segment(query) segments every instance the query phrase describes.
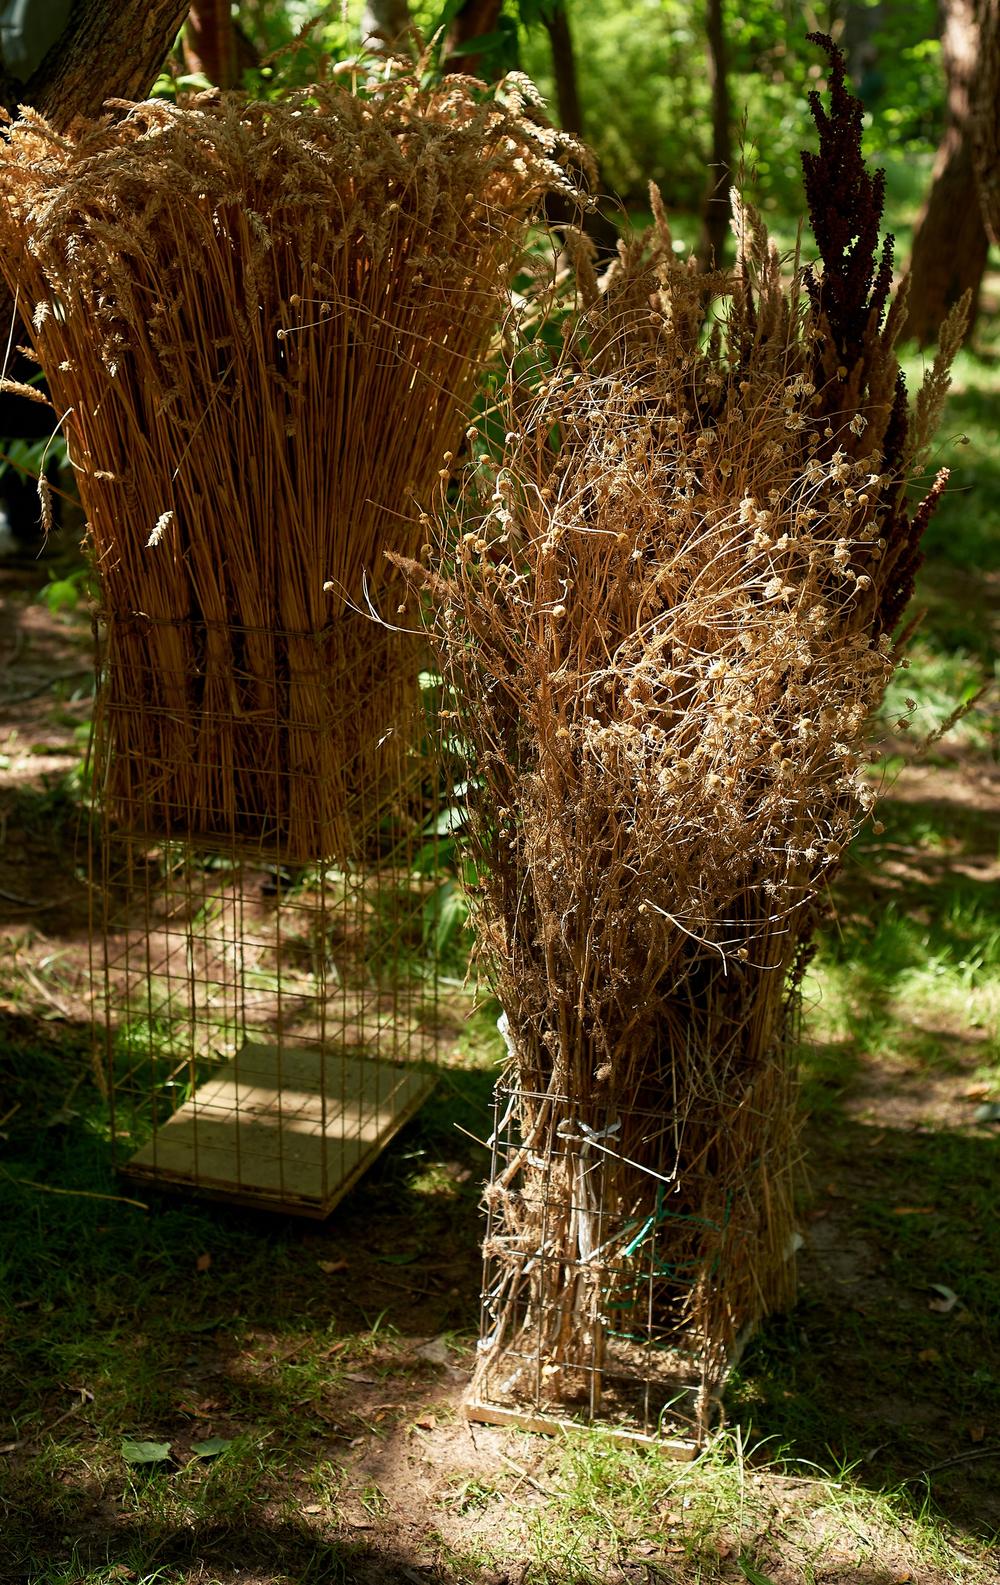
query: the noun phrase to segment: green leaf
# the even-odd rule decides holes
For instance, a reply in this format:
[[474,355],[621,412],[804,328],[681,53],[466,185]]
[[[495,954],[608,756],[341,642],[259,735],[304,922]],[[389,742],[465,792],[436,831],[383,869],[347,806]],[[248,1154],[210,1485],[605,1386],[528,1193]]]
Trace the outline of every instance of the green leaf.
[[448,26],[458,12],[462,7],[464,0],[445,0],[443,7],[437,18],[430,25],[427,36],[431,39],[440,30]]
[[761,1572],[746,1557],[740,1557],[737,1561],[740,1570],[750,1585],[775,1585],[772,1577]]
[[232,1445],[232,1440],[220,1437],[213,1437],[201,1442],[191,1445],[191,1453],[201,1458],[213,1458],[229,1449]]
[[506,32],[502,30],[497,30],[478,35],[464,43],[456,45],[450,52],[450,56],[454,58],[474,54],[487,54],[498,45],[506,41]]
[[126,1462],[135,1465],[159,1463],[164,1461],[170,1457],[171,1443],[123,1440],[121,1447],[121,1453]]
[[452,806],[442,811],[434,821],[433,830],[436,835],[447,835],[459,829],[464,823],[467,817],[465,809],[457,806]]
[[41,591],[41,598],[52,613],[75,609],[80,602],[80,591],[71,579],[54,580]]

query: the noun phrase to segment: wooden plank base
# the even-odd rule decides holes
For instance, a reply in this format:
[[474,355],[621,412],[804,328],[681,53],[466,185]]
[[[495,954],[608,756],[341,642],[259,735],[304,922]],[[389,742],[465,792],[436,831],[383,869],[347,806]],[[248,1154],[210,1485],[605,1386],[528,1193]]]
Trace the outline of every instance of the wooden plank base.
[[463,1404],[463,1413],[469,1421],[524,1430],[547,1435],[560,1435],[569,1430],[576,1431],[593,1430],[620,1446],[646,1446],[656,1448],[671,1458],[681,1461],[691,1461],[701,1449],[694,1441],[667,1438],[614,1426],[598,1421],[584,1423],[555,1415],[544,1414],[530,1408],[511,1408],[492,1405],[470,1397]]
[[316,1047],[293,1049],[249,1041],[229,1063],[199,1087],[122,1170],[130,1179],[164,1188],[186,1189],[208,1197],[320,1218],[326,1217],[430,1094],[434,1078],[426,1070]]

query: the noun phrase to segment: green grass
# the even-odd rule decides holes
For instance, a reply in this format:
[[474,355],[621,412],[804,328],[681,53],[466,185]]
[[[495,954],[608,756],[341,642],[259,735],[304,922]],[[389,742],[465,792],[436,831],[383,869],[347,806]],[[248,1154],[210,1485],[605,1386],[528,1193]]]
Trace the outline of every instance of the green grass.
[[[1000,352],[994,311],[988,307],[973,342],[974,351],[968,348],[959,353],[952,370],[952,386],[941,425],[928,460],[929,477],[941,466],[951,470],[948,490],[929,527],[925,543],[929,559],[943,572],[947,567],[974,574],[995,573],[1000,567],[1000,459],[996,444],[995,406],[1000,388]],[[931,361],[931,355],[908,350],[902,363],[911,391],[918,389],[924,369]],[[987,278],[990,285],[990,304],[999,279],[996,274]]]
[[765,1436],[825,1471],[837,1460],[851,1466],[850,1487],[889,1494],[930,1536],[941,1511],[974,1531],[997,1530],[996,1459],[977,1457],[978,1438],[995,1443],[1000,1416],[1000,1228],[996,1216],[996,1128],[976,1123],[976,1105],[1000,1095],[1000,890],[976,877],[974,859],[997,854],[998,812],[892,802],[883,805],[884,833],[866,832],[854,849],[804,989],[807,1011],[803,1069],[809,1172],[802,1209],[807,1241],[803,1294],[793,1314],[767,1322],[731,1382],[729,1400],[747,1438]]
[[[961,1072],[971,1044],[977,1065],[975,1075],[1000,1084],[1000,908],[973,882],[935,885],[927,881],[914,883],[903,900],[875,898],[873,909],[840,920],[827,936],[824,950],[805,987],[807,1002],[812,1004],[810,1027],[815,1039],[849,1042],[854,1060],[884,1057],[890,1041],[894,1063],[911,1058],[925,1070],[949,1060]],[[921,839],[936,856],[942,854],[931,832]]]
[[[1,1117],[10,1112],[0,1191],[4,1237],[0,1259],[0,1325],[6,1362],[0,1384],[9,1448],[0,1465],[0,1500],[8,1505],[0,1578],[104,1580],[105,1561],[149,1578],[163,1553],[174,1559],[170,1576],[219,1544],[231,1529],[248,1533],[247,1554],[280,1578],[351,1578],[352,1539],[320,1542],[305,1509],[345,1480],[340,1459],[354,1437],[384,1437],[399,1419],[391,1410],[343,1407],[345,1381],[354,1374],[387,1385],[378,1402],[410,1397],[435,1386],[436,1370],[413,1355],[413,1338],[473,1328],[478,1277],[476,1185],[482,1153],[453,1127],[462,1118],[477,1126],[486,1111],[490,1075],[446,1073],[435,1102],[370,1174],[363,1190],[329,1228],[153,1196],[146,1211],[114,1197],[127,1193],[113,1172],[105,1112],[89,1082],[79,1083],[65,1107],[61,1101],[90,1063],[88,1033],[72,1026],[35,1030],[28,1018],[10,1014],[3,1022]],[[169,1443],[171,1456],[163,1465],[131,1468],[120,1454],[125,1438]],[[191,1443],[218,1435],[231,1445],[214,1461],[191,1459]],[[361,1490],[358,1501],[377,1504],[376,1493]]]
[[[370,1552],[336,1517],[347,1501],[376,1528],[392,1526],[392,1483],[353,1476],[348,1453],[357,1438],[388,1446],[405,1432],[396,1412],[376,1405],[404,1401],[414,1416],[436,1373],[413,1356],[413,1335],[447,1331],[468,1348],[477,1270],[476,1182],[484,1157],[453,1125],[482,1132],[496,1043],[487,1008],[462,1043],[474,1071],[452,1070],[418,1124],[407,1131],[329,1226],[322,1229],[165,1198],[144,1211],[114,1201],[54,1196],[11,1180],[116,1195],[101,1105],[82,1085],[65,1108],[59,1102],[89,1057],[82,1030],[29,1039],[27,1021],[9,1029],[4,1069],[15,1114],[0,1196],[9,1253],[0,1272],[12,1439],[24,1446],[0,1473],[18,1579],[102,1585],[115,1579],[232,1580],[236,1555],[267,1581],[364,1579]],[[809,1287],[793,1315],[768,1324],[730,1385],[731,1431],[692,1467],[616,1447],[600,1433],[573,1433],[551,1446],[529,1436],[491,1476],[453,1477],[442,1503],[442,1532],[455,1516],[474,1529],[461,1543],[449,1532],[433,1542],[445,1580],[477,1582],[506,1560],[496,1535],[521,1527],[526,1585],[605,1581],[610,1557],[654,1565],[683,1580],[772,1579],[777,1557],[769,1520],[776,1492],[786,1505],[787,1544],[819,1581],[825,1541],[814,1533],[813,1510],[855,1537],[858,1566],[877,1538],[900,1534],[928,1568],[942,1567],[952,1533],[914,1475],[939,1452],[918,1428],[881,1423],[872,1399],[899,1400],[902,1374],[921,1371],[920,1401],[961,1428],[1000,1412],[1000,1368],[989,1355],[1000,1313],[988,1143],[943,1130],[917,1134],[844,1119],[841,1103],[856,1071],[892,1037],[895,999],[996,986],[996,940],[970,969],[969,952],[986,917],[959,895],[931,929],[894,908],[871,935],[859,911],[846,911],[809,988],[823,990],[822,1013],[814,1016],[807,1094],[829,1089],[823,1174],[852,1174],[848,1237],[866,1240],[890,1279],[848,1306]],[[169,1442],[169,1462],[133,1468],[120,1455],[125,1437]],[[453,1269],[430,1301],[410,1298],[443,1253]],[[962,1296],[953,1319],[928,1310],[934,1282]],[[214,1461],[192,1459],[191,1444],[212,1434],[231,1444]],[[349,1380],[359,1375],[377,1386],[372,1407],[350,1399]],[[977,1527],[945,1482],[945,1511]],[[324,1279],[322,1265],[347,1257],[351,1275]],[[861,1013],[877,989],[886,1021]],[[941,1579],[985,1578],[976,1564]]]

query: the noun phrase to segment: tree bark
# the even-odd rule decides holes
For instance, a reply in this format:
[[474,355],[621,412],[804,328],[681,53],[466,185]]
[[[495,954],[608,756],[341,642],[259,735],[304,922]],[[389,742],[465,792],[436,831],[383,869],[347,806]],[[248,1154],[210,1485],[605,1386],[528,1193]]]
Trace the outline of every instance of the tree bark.
[[200,73],[210,82],[223,89],[230,89],[236,86],[238,78],[237,38],[229,0],[192,0],[183,38],[182,50],[186,69],[193,73]]
[[934,167],[930,190],[915,231],[911,259],[911,281],[905,334],[923,346],[935,341],[943,318],[966,290],[972,291],[972,308],[968,328],[970,333],[978,310],[978,299],[988,251],[988,239],[980,207],[973,154],[972,105],[978,94],[980,20],[974,0],[945,0],[942,54],[948,85],[948,122]]
[[732,152],[731,113],[725,31],[721,0],[706,0],[707,68],[712,104],[712,148],[707,189],[703,202],[701,260],[703,268],[710,269],[721,264],[729,231],[730,213],[730,187],[733,160]]
[[455,54],[456,50],[495,30],[502,8],[503,0],[466,0],[453,19],[446,34],[442,50],[443,68],[445,72],[475,75],[481,58],[474,52]]
[[[187,9],[188,0],[72,0],[63,32],[23,81],[5,75],[0,86],[3,104],[14,115],[21,103],[35,108],[59,130],[67,130],[78,117],[93,118],[100,113],[107,98],[141,99],[148,92],[178,32]],[[2,433],[32,436],[39,412],[50,418],[44,408],[5,393],[2,399]],[[4,286],[0,288],[0,323],[5,329],[15,323],[13,299]],[[25,523],[34,521],[34,507],[25,515]],[[18,373],[16,362],[4,372]]]
[[66,129],[77,116],[94,117],[100,113],[107,97],[139,99],[147,94],[179,30],[188,8],[188,0],[74,0],[65,31],[26,82],[13,85],[16,98],[6,106],[14,112],[18,103],[30,104],[59,129]]
[[991,242],[1000,246],[1000,0],[983,0],[978,74],[972,114],[973,155],[984,223]]
[[550,42],[558,112],[561,128],[576,137],[583,138],[584,128],[574,45],[565,0],[562,1],[542,17]]
[[877,99],[882,89],[884,79],[880,60],[878,34],[885,21],[885,5],[879,0],[874,4],[848,0],[842,9],[843,31],[837,40],[847,60],[847,69],[854,91],[864,104],[868,104]]
[[[582,140],[584,136],[584,122],[573,39],[565,0],[558,0],[551,10],[543,14],[542,21],[550,40],[559,124],[564,131]],[[594,245],[598,264],[603,264],[614,256],[619,238],[618,228],[610,218],[598,208],[579,212],[562,194],[552,193],[546,198],[545,213],[550,224],[560,229],[570,223],[579,225]]]

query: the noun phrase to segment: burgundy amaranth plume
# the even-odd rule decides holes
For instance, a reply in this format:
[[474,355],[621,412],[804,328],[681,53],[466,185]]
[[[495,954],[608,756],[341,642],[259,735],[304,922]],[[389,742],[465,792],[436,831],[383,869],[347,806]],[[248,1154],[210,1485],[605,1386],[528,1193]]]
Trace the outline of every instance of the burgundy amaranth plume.
[[[829,111],[815,89],[807,96],[820,139],[818,152],[803,151],[802,164],[810,224],[823,268],[806,272],[805,281],[816,329],[813,376],[820,407],[832,420],[827,450],[841,444],[851,457],[878,452],[883,486],[878,569],[865,568],[873,574],[873,635],[893,634],[912,596],[915,577],[923,560],[922,537],[947,481],[947,470],[941,470],[917,508],[912,510],[906,489],[924,461],[930,436],[929,408],[938,409],[948,368],[964,332],[968,303],[964,298],[946,319],[934,368],[912,411],[894,347],[904,319],[905,283],[892,301],[894,238],[890,232],[878,246],[885,199],[885,170],[868,171],[862,148],[863,105],[847,88],[844,56],[828,35],[815,31],[807,37],[829,57]],[[859,415],[852,439],[832,438],[845,412]]]

